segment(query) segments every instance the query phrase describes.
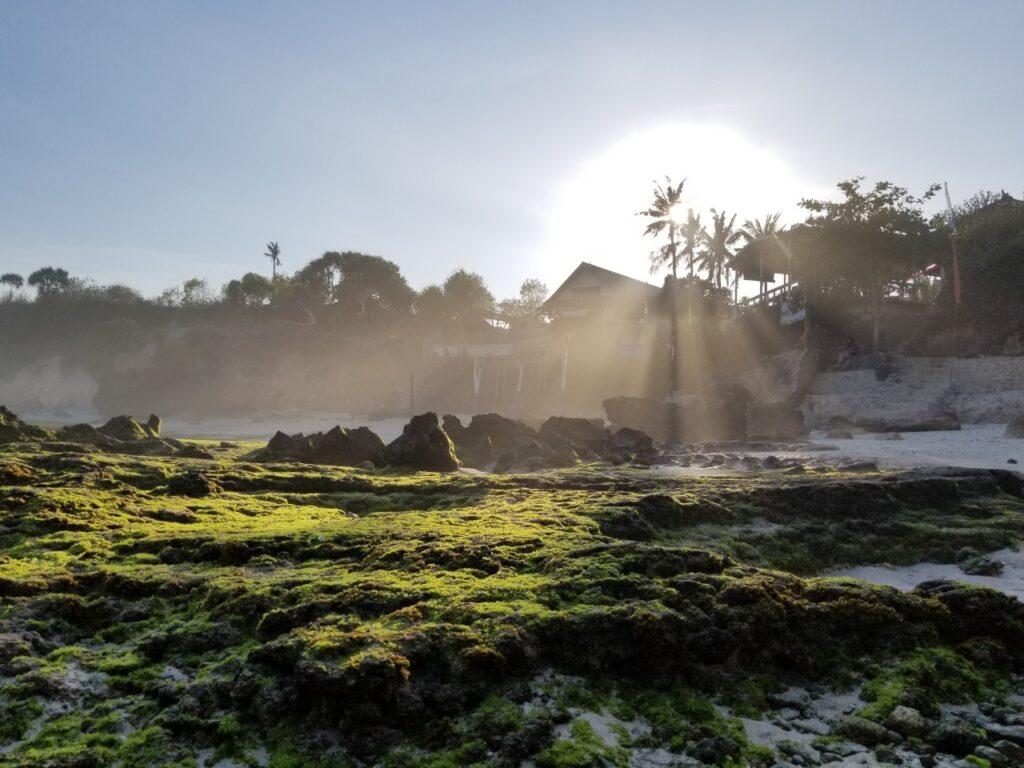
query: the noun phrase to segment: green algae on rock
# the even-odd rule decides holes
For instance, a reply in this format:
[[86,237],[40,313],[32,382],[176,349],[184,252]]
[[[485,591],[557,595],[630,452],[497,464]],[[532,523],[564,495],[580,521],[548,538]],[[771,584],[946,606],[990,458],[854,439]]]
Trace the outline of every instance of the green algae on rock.
[[[751,680],[824,680],[867,674],[863,718],[881,723],[923,685],[922,707],[972,694],[999,696],[994,680],[1024,672],[1024,606],[989,590],[936,584],[911,592],[817,575],[834,564],[859,564],[1010,545],[1024,538],[1024,503],[1002,477],[984,472],[833,474],[812,479],[753,473],[680,478],[646,470],[584,466],[526,476],[415,473],[288,464],[252,464],[239,458],[255,446],[239,445],[212,462],[18,444],[0,448],[0,681],[4,760],[13,765],[187,765],[201,754],[245,762],[264,749],[271,765],[519,765],[618,764],[636,750],[662,750],[710,765],[771,765],[774,759],[710,706],[713,696],[756,704],[766,696]],[[606,523],[623,513],[646,524],[647,538],[622,537]],[[560,684],[554,672],[579,676],[572,685]],[[931,684],[942,673],[957,686]]]

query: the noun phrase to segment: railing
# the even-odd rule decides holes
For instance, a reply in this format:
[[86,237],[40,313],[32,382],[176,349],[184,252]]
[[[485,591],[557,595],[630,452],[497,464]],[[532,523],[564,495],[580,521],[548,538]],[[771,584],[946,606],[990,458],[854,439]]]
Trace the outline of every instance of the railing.
[[747,309],[756,305],[764,305],[772,303],[777,299],[781,299],[789,289],[793,287],[795,283],[791,281],[774,288],[769,291],[753,296],[741,300],[737,306],[742,309]]

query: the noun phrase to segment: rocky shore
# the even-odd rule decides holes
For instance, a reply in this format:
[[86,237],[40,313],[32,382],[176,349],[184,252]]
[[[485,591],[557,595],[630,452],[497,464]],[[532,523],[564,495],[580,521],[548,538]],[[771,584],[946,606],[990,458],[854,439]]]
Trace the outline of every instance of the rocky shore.
[[[644,435],[574,419],[551,419],[538,429],[490,414],[461,423],[427,414],[389,445],[355,429],[276,437],[267,444],[162,439],[157,424],[122,420],[95,430],[40,431],[4,410],[0,460],[0,759],[13,766],[505,766],[555,768],[614,766],[1018,766],[1024,732],[1024,605],[1003,592],[940,579],[899,589],[830,575],[843,568],[937,562],[967,572],[995,551],[1014,551],[1024,537],[1024,484],[1015,472],[983,469],[895,470],[829,461],[834,452],[776,451],[782,443],[723,442],[660,448]],[[409,462],[441,462],[415,473]]]

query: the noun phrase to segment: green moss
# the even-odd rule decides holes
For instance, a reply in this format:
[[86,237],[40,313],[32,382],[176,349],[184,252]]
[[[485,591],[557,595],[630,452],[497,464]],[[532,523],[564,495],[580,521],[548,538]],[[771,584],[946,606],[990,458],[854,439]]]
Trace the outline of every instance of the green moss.
[[536,761],[537,768],[604,768],[609,765],[626,768],[629,762],[629,751],[621,747],[608,745],[596,734],[590,724],[584,720],[574,720],[571,724],[571,738],[557,741],[538,755]]
[[939,647],[920,649],[889,666],[862,687],[861,698],[871,703],[858,713],[862,716],[882,722],[897,705],[908,705],[929,714],[935,712],[939,703],[965,703],[990,699],[1004,683],[996,672],[982,670],[952,649]]

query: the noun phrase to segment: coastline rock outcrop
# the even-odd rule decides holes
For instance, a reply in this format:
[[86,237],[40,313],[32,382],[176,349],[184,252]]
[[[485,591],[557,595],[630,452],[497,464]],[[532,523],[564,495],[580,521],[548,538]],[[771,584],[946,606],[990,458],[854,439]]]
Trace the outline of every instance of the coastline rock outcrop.
[[272,437],[265,448],[252,458],[257,461],[278,461],[287,460],[308,463],[341,466],[358,466],[367,461],[377,463],[385,446],[380,437],[366,427],[347,429],[336,426],[324,433],[320,432],[309,435],[299,433],[291,436],[279,431]]
[[0,443],[23,442],[31,442],[48,440],[53,438],[53,434],[48,430],[35,426],[27,424],[14,413],[0,404]]
[[451,439],[441,426],[437,416],[433,411],[413,417],[403,429],[403,434],[385,447],[381,455],[383,462],[389,466],[400,467],[416,470],[445,472],[454,471],[461,466]]

